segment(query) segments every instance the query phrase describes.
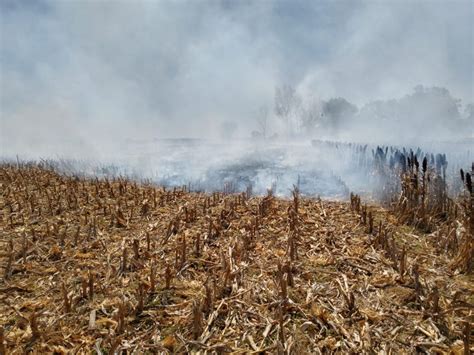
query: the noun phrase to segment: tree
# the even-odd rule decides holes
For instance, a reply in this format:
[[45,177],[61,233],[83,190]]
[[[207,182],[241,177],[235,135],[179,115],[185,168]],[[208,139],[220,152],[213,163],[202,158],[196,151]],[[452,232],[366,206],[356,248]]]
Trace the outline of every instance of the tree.
[[257,116],[257,124],[262,137],[265,139],[267,138],[268,126],[269,111],[268,107],[265,105],[259,108]]
[[334,130],[338,130],[344,123],[349,121],[353,119],[358,110],[356,106],[346,100],[346,99],[340,97],[338,98],[332,98],[327,101],[323,103],[322,114],[324,118],[324,121],[328,128]]
[[310,134],[314,132],[317,127],[321,124],[322,112],[321,102],[313,97],[301,110],[301,127],[305,133]]
[[404,139],[410,141],[447,139],[465,135],[467,122],[462,120],[460,100],[454,98],[446,88],[438,87],[426,87],[419,85],[414,88],[413,92],[398,99],[373,101],[363,106],[358,114],[357,121],[359,126],[370,127],[372,132],[377,132],[384,136],[392,136],[398,132],[403,132],[396,140]]
[[297,95],[296,91],[292,86],[288,85],[283,85],[281,88],[276,86],[275,93],[275,114],[283,120],[286,127],[287,135],[291,135],[293,132],[292,119],[296,118],[298,111],[301,106],[301,98]]
[[397,110],[400,114],[401,120],[414,132],[422,133],[424,139],[437,139],[441,136],[445,138],[459,133],[459,124],[461,117],[459,110],[461,106],[459,100],[453,97],[447,89],[442,87],[429,87],[417,86],[412,94],[406,95],[397,101]]

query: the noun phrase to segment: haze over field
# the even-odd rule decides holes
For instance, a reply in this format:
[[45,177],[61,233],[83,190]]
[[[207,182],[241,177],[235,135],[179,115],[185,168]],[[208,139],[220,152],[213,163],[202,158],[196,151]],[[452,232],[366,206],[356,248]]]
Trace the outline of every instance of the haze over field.
[[[472,1],[88,1],[4,1],[0,3],[1,15],[0,78],[0,156],[10,158],[69,158],[119,164],[124,170],[161,181],[173,179],[174,183],[207,179],[207,187],[223,182],[215,177],[230,167],[244,175],[251,160],[267,174],[266,167],[283,170],[288,176],[286,191],[301,172],[300,167],[306,164],[313,169],[341,172],[341,163],[311,148],[310,139],[321,139],[429,147],[436,152],[439,142],[455,142],[462,144],[447,147],[449,151],[463,150],[463,163],[471,157],[474,130],[473,79],[474,18]],[[274,179],[253,169],[244,177],[258,176],[263,191]],[[160,138],[203,138],[191,144],[187,141],[166,142]]]
[[[395,141],[394,129],[386,130],[387,123],[398,128],[400,137],[407,135],[401,127],[409,123],[431,138],[443,131],[447,138],[472,136],[474,119],[473,98],[473,1],[348,1],[326,2],[300,1],[155,1],[7,1],[1,1],[1,150],[2,154],[69,153],[77,145],[82,153],[98,154],[106,146],[117,147],[126,139],[177,138],[181,137],[214,138],[225,136],[230,129],[235,137],[249,137],[252,131],[259,131],[258,119],[264,106],[269,114],[269,133],[285,137],[289,129],[275,113],[275,91],[287,85],[294,89],[298,101],[293,113],[292,134],[308,133],[312,139],[322,135],[362,141],[380,131]],[[300,129],[303,119],[316,121],[311,129]],[[346,102],[329,100],[343,97]]]

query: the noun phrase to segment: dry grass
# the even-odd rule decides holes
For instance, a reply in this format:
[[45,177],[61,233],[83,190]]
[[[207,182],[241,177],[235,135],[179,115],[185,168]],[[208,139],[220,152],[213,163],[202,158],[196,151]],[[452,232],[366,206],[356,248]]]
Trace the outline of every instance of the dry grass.
[[[291,200],[277,199],[269,192],[266,197],[251,198],[250,194],[200,194],[187,192],[185,188],[170,191],[125,180],[88,180],[66,177],[36,165],[18,167],[4,164],[0,169],[0,241],[1,245],[0,352],[17,353],[114,352],[238,352],[306,353],[339,352],[343,353],[408,352],[469,353],[472,341],[474,289],[472,276],[461,272],[464,267],[453,267],[452,255],[441,249],[435,235],[401,225],[397,214],[375,206],[365,206],[356,195],[347,203],[300,198],[296,187]],[[456,220],[463,226],[463,215]]]

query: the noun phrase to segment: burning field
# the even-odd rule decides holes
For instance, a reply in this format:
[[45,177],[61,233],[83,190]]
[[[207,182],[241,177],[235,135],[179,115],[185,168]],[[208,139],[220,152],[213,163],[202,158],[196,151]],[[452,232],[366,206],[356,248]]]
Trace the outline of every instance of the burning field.
[[0,354],[418,354],[474,354],[474,86],[472,73],[474,20],[473,1],[274,0],[256,1],[202,0],[69,1],[55,0],[20,1],[0,0]]
[[381,187],[370,204],[354,193],[347,202],[335,202],[302,196],[297,185],[288,198],[276,197],[270,189],[264,196],[253,196],[250,189],[237,193],[226,191],[210,193],[188,191],[187,186],[166,188],[118,177],[90,178],[65,175],[45,163],[3,163],[0,168],[0,254],[0,353],[121,353],[126,352],[233,353],[391,353],[414,352],[468,354],[472,351],[472,329],[474,300],[473,265],[473,200],[471,172],[460,171],[458,197],[450,198],[447,191],[445,158],[381,149],[373,152],[370,165]]

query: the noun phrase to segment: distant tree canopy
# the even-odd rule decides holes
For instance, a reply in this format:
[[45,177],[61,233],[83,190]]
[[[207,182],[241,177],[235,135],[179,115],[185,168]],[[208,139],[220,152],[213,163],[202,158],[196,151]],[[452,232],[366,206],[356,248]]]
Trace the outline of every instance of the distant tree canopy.
[[[274,115],[284,123],[286,136],[301,135],[319,136],[350,132],[357,134],[367,134],[380,133],[389,135],[404,130],[405,134],[414,138],[421,133],[426,138],[435,138],[441,133],[448,135],[472,135],[474,120],[474,104],[465,105],[463,112],[460,100],[454,98],[447,88],[418,86],[414,88],[413,92],[398,99],[378,100],[367,103],[360,108],[342,97],[331,98],[327,100],[321,100],[313,97],[307,98],[301,97],[295,88],[289,85],[285,85],[275,88],[274,107]],[[257,119],[260,134],[265,135],[271,119],[266,111],[261,111]]]
[[322,120],[330,129],[335,130],[342,128],[344,124],[353,119],[358,111],[357,107],[343,98],[332,98],[327,101],[323,103],[322,110],[323,119]]
[[370,102],[362,107],[356,120],[359,123],[373,125],[379,129],[389,131],[396,129],[404,129],[412,135],[416,132],[425,136],[436,135],[442,132],[445,134],[455,134],[459,133],[462,125],[462,117],[460,113],[460,100],[453,98],[447,89],[436,87],[426,88],[422,86],[417,86],[412,94],[408,94],[397,100],[378,101]]

